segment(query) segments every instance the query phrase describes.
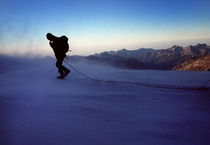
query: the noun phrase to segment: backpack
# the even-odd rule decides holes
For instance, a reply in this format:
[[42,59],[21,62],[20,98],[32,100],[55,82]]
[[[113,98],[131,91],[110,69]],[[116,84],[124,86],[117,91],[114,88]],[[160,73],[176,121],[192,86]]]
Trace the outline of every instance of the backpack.
[[62,41],[64,51],[66,54],[69,50],[68,38],[64,35],[65,36],[60,37],[60,38]]

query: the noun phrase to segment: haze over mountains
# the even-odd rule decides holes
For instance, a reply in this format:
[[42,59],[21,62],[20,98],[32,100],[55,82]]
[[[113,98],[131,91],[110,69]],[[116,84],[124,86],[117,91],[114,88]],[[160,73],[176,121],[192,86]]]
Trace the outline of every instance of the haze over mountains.
[[[99,63],[125,69],[145,69],[168,70],[182,70],[205,71],[210,71],[210,46],[203,44],[198,44],[192,46],[192,45],[185,47],[175,45],[167,49],[158,49],[160,50],[149,48],[142,48],[135,50],[130,50],[124,49],[117,51],[107,51],[87,56],[71,56],[70,59],[72,61],[85,60],[90,63]],[[10,57],[5,55],[0,55],[0,63],[9,63],[15,61],[21,60],[25,63],[25,58],[18,57],[18,58],[14,57]],[[44,58],[48,59],[49,57]]]
[[[108,64],[122,68],[135,69],[162,69],[167,70],[176,69],[178,65],[179,66],[182,66],[181,64],[185,62],[190,59],[195,60],[210,55],[210,46],[209,46],[205,44],[199,44],[192,46],[192,45],[185,47],[183,47],[175,45],[170,48],[166,49],[156,50],[151,48],[145,49],[146,48],[142,48],[135,50],[128,50],[124,49],[117,51],[109,51],[87,56],[86,59],[90,61],[102,62],[103,63]],[[196,70],[210,70],[210,66],[205,66],[205,68],[202,66],[199,67],[201,68]],[[207,59],[202,60],[204,61],[209,61],[208,56]],[[179,67],[179,71],[181,68]]]

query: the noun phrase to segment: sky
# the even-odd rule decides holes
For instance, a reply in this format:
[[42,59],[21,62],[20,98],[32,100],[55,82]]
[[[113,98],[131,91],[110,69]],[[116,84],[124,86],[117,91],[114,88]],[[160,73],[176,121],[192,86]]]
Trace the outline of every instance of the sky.
[[210,45],[210,0],[135,0],[43,0],[0,0],[0,53],[4,53],[12,55],[52,55],[52,51],[45,36],[49,32],[57,36],[66,35],[69,39],[70,48],[73,55],[87,55],[110,50],[118,50],[124,48],[128,49],[149,48],[161,49],[162,48],[168,48],[175,44],[185,46],[198,43],[206,43]]

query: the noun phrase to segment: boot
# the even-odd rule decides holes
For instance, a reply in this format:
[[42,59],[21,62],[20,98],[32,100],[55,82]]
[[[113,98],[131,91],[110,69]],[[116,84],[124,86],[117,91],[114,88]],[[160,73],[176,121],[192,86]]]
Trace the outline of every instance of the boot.
[[61,75],[56,77],[59,79],[64,79],[64,73],[62,69],[58,69],[58,71],[60,74]]
[[62,75],[56,77],[59,79],[64,79],[64,76]]
[[64,71],[64,77],[66,77],[71,71],[67,69]]

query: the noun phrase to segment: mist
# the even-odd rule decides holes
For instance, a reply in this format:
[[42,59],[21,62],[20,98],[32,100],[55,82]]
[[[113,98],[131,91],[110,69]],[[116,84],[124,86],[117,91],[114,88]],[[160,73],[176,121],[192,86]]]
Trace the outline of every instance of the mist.
[[[39,58],[30,58],[1,56],[0,59],[0,120],[0,144],[9,145],[23,144],[38,145],[52,144],[57,145],[81,144],[90,145],[116,145],[114,144],[127,145],[129,144],[136,145],[142,144],[147,145],[159,144],[182,145],[188,144],[201,145],[208,145],[210,141],[208,136],[210,133],[210,119],[209,115],[210,111],[210,105],[209,90],[192,90],[159,88],[128,84],[100,82],[91,81],[79,74],[70,67],[65,64],[72,72],[63,80],[55,79],[58,74],[55,65],[55,59],[51,57]],[[133,70],[119,69],[97,63],[90,63],[84,60],[78,61],[71,61],[70,59],[69,63],[83,73],[94,79],[105,80],[133,82],[191,87],[201,86],[210,76],[210,72],[170,71],[146,70]]]
[[[76,44],[72,42],[76,39],[74,38],[70,38],[69,43],[71,52],[67,55],[77,55],[86,56],[91,55],[96,53],[100,53],[106,51],[116,51],[121,49],[134,50],[141,48],[165,49],[172,47],[174,45],[184,46],[194,45],[200,43],[206,43],[204,44],[210,45],[210,39],[199,39],[179,40],[169,41],[147,42],[141,42],[129,44],[107,44],[105,46],[102,42],[100,45],[81,46],[77,44],[82,43],[82,40],[77,42],[78,43]],[[32,57],[30,58],[43,57],[49,56],[53,57],[53,52],[52,50],[48,44],[48,42],[45,37],[45,35],[43,32],[43,38],[35,37],[37,36],[29,37],[25,37],[21,40],[17,39],[18,40],[11,40],[3,41],[4,39],[0,40],[1,47],[0,48],[0,54],[12,56],[25,57]],[[17,37],[22,37],[20,36],[14,36]]]

